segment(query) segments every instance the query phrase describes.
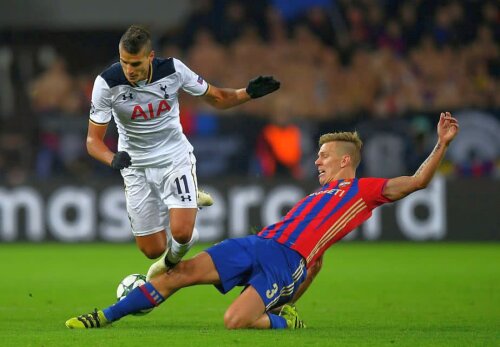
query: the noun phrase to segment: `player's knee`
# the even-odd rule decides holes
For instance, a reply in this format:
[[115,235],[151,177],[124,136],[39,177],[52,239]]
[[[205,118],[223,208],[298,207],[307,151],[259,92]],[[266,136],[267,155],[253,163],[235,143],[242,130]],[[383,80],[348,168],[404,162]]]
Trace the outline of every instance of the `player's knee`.
[[152,247],[148,246],[149,247],[144,246],[142,247],[140,247],[140,249],[145,256],[150,259],[155,259],[159,257],[164,254],[165,250],[165,247],[157,246]]
[[191,239],[193,231],[193,228],[187,227],[185,227],[181,228],[171,229],[172,235],[172,236],[177,242],[181,244],[185,244],[189,242]]
[[224,324],[227,329],[238,329],[245,328],[244,322],[237,316],[232,314],[228,314],[228,312],[226,312],[224,316]]
[[224,319],[224,324],[227,329],[242,329],[251,327],[251,323],[248,319],[248,318],[229,309],[225,312]]

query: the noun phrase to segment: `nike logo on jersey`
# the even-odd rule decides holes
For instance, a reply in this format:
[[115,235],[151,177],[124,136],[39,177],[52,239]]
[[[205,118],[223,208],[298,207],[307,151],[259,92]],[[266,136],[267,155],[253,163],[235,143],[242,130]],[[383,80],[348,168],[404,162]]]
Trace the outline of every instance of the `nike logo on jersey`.
[[171,107],[166,100],[161,100],[156,106],[152,103],[147,104],[147,112],[139,105],[135,106],[131,115],[131,120],[134,120],[139,117],[146,120],[157,118],[164,112],[170,111]]

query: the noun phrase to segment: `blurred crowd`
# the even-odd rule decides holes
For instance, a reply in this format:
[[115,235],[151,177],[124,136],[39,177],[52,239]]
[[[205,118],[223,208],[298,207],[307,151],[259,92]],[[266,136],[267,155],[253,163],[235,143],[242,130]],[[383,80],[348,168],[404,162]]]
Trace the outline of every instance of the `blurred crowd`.
[[[166,31],[152,28],[157,56],[176,56],[212,84],[222,87],[244,87],[248,80],[260,74],[272,74],[283,83],[279,93],[235,108],[231,115],[208,108],[195,98],[183,95],[181,99],[181,119],[185,131],[199,154],[199,177],[236,173],[270,177],[281,174],[301,178],[315,170],[310,159],[314,157],[316,137],[321,133],[344,127],[350,130],[363,122],[405,122],[402,146],[405,160],[395,174],[405,174],[414,169],[413,160],[429,150],[427,142],[434,132],[431,119],[409,115],[435,114],[445,110],[477,109],[491,111],[499,122],[500,94],[498,90],[500,71],[500,7],[498,1],[369,0],[305,1],[267,0],[192,0],[192,11],[182,24]],[[29,179],[57,177],[84,179],[97,175],[113,175],[111,171],[88,157],[84,147],[91,91],[95,76],[117,57],[117,50],[111,55],[100,43],[87,48],[96,58],[75,62],[63,45],[37,44],[34,56],[29,67],[0,49],[0,71],[5,72],[0,80],[3,97],[0,101],[0,182],[21,183]],[[473,166],[478,155],[473,153],[465,162],[453,163],[449,173],[478,176],[498,174],[498,145],[496,158],[480,161],[482,170],[463,169]],[[116,133],[111,126],[108,136],[110,148],[116,146]],[[111,34],[117,46],[121,30]],[[4,95],[10,95],[15,102],[10,104]],[[23,69],[15,68],[15,63],[24,65]]]
[[[499,54],[500,30],[498,2],[484,1],[338,1],[308,1],[311,7],[290,18],[285,17],[286,9],[280,8],[280,0],[271,7],[264,1],[261,9],[255,12],[256,2],[232,1],[220,9],[214,7],[215,1],[204,0],[183,26],[164,36],[162,53],[167,56],[179,56],[214,84],[235,86],[262,72],[273,73],[283,82],[282,96],[287,98],[290,108],[290,117],[306,117],[310,119],[327,119],[356,116],[361,113],[368,113],[373,117],[388,117],[397,116],[409,111],[431,111],[474,106],[482,108],[500,106],[500,94],[495,93],[500,72]],[[245,104],[245,111],[254,114],[267,114],[277,98],[270,98],[261,103]]]

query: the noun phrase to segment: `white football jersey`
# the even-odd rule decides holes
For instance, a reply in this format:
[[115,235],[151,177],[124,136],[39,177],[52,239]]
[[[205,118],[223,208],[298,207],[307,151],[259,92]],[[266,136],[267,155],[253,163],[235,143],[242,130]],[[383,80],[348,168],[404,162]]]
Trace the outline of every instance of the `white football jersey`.
[[192,95],[196,96],[203,95],[209,89],[206,81],[192,71],[178,59],[172,58],[165,59],[155,58],[152,62],[148,81],[139,85],[133,85],[127,80],[119,63],[113,64],[97,77],[93,86],[90,120],[97,124],[108,124],[113,116],[119,133],[118,151],[127,151],[132,159],[132,168],[149,167],[167,167],[175,165],[176,159],[187,155],[194,149],[183,133],[180,121],[179,112],[178,93],[180,88]]

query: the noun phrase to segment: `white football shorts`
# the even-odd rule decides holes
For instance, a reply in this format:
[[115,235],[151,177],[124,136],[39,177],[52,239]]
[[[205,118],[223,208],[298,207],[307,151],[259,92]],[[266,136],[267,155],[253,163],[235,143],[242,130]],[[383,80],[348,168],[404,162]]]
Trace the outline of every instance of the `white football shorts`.
[[160,231],[164,229],[170,234],[169,225],[169,215],[168,210],[171,208],[197,208],[196,158],[191,154],[187,158],[173,168],[127,168],[120,170],[124,181],[127,210],[134,236],[146,236]]

